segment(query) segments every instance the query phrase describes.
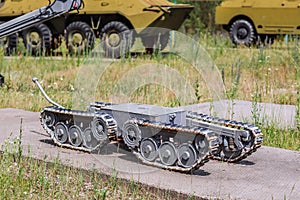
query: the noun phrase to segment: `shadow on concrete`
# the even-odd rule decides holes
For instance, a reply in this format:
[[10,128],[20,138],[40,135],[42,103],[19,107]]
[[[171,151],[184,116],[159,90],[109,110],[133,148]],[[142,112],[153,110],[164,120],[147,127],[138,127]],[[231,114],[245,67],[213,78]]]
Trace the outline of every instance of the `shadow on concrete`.
[[240,161],[234,164],[243,165],[251,166],[257,164],[251,161],[245,160],[241,160],[243,161]]
[[198,169],[193,171],[189,174],[193,175],[202,176],[207,176],[211,174],[212,173],[210,173],[206,171],[201,169]]
[[49,139],[42,139],[38,141],[40,141],[40,142],[51,145],[58,146],[54,144],[53,140]]
[[[148,165],[139,160],[131,151],[125,144],[121,143],[116,143],[114,144],[107,144],[93,151],[92,150],[92,154],[102,155],[106,155],[119,154],[117,157],[120,159],[132,162],[141,165],[142,163],[142,165],[154,167],[155,166]],[[181,173],[189,175],[206,176],[210,175],[211,173],[208,172],[203,170],[200,168],[187,173],[183,172]],[[52,139],[41,139],[39,141],[45,144],[56,146]],[[31,132],[35,132],[36,134],[45,135],[38,132],[33,131]],[[250,162],[245,162],[248,163],[252,163]],[[159,169],[161,168],[156,168]]]
[[49,137],[49,135],[44,133],[39,132],[34,130],[30,130],[31,133],[37,134],[42,136]]

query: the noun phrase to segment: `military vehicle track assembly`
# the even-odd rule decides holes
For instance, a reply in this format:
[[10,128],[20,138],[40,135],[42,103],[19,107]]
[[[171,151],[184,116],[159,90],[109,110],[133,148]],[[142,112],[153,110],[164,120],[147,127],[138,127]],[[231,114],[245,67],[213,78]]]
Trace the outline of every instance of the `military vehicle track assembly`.
[[47,95],[35,77],[33,81],[39,88],[47,100],[53,105],[43,109],[40,119],[43,127],[50,136],[56,145],[76,150],[92,152],[102,147],[110,142],[123,142],[133,153],[136,157],[146,164],[165,169],[183,172],[187,172],[197,169],[207,162],[211,158],[231,162],[235,162],[245,158],[260,147],[263,138],[259,128],[245,123],[220,119],[197,113],[184,110],[180,108],[172,108],[150,105],[132,103],[116,104],[97,102],[91,103],[86,111],[80,111],[67,109],[51,100]]
[[[104,113],[99,113],[82,111],[78,111],[55,107],[46,107],[41,114],[40,119],[43,127],[51,137],[55,144],[63,147],[90,152],[95,150],[106,142],[107,134],[112,134],[116,132],[116,128],[117,126],[115,120],[111,116]],[[76,117],[76,121],[80,121],[78,124],[73,122]]]
[[[217,132],[217,131],[221,131],[223,133],[218,133],[219,137],[220,147],[218,151],[213,154],[212,158],[218,160],[229,162],[236,162],[241,160],[252,154],[254,152],[260,147],[263,140],[263,135],[260,129],[254,125],[242,122],[228,120],[212,117],[207,115],[194,112],[188,112],[187,118],[191,118],[194,123],[202,127],[206,127]],[[235,132],[235,137],[232,137],[230,132]],[[236,140],[238,145],[236,145],[234,140]]]

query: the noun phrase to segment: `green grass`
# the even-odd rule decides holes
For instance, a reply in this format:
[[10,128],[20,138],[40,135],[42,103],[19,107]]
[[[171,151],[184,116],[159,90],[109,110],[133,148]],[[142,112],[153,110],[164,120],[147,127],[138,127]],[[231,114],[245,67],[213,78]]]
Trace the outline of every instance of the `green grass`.
[[[300,151],[300,129],[282,129],[271,123],[265,127],[255,108],[256,102],[265,102],[295,105],[297,109],[296,122],[300,123],[300,68],[299,63],[300,53],[297,41],[290,41],[289,45],[279,39],[271,48],[251,48],[241,47],[233,48],[229,40],[218,36],[212,37],[208,34],[200,34],[199,41],[208,52],[220,70],[226,91],[224,96],[232,100],[236,99],[253,101],[253,120],[261,127],[264,134],[264,145]],[[64,166],[58,160],[54,163],[47,163],[27,157],[23,157],[19,141],[15,140],[13,146],[5,146],[0,156],[0,199],[9,199],[13,197],[17,199],[128,199],[196,199],[192,196],[186,196],[169,191],[161,190],[138,184],[132,181],[126,181],[118,178],[116,174],[105,176],[95,172],[85,171]],[[31,81],[32,77],[38,77],[49,96],[59,103],[72,109],[74,95],[80,90],[74,82],[81,67],[89,67],[85,57],[69,57],[65,55],[59,58],[53,57],[33,57],[20,55],[12,58],[5,58],[0,50],[0,73],[5,76],[5,84],[0,89],[0,108],[12,107],[34,111],[39,111],[48,104]],[[113,62],[99,78],[101,84],[96,88],[95,99],[102,101],[128,101],[161,105],[173,107],[183,105],[182,101],[170,88],[157,84],[149,84],[137,88],[124,99],[113,96],[118,82],[124,75],[137,67],[147,63],[157,66],[167,66],[178,72],[181,77],[185,77],[193,88],[196,99],[192,103],[206,102],[213,100],[204,80],[192,66],[183,59],[175,55],[159,55],[154,56],[142,55],[136,58],[131,57]],[[90,102],[82,102],[86,105]],[[89,76],[85,77],[89,81]]]
[[268,145],[269,146],[282,148],[287,149],[295,150],[300,151],[300,131],[296,129],[292,129],[290,128],[284,129],[276,128],[275,124],[270,126],[262,128],[262,132],[264,133],[264,141],[263,143]]
[[[221,72],[225,90],[224,97],[232,100],[236,99],[261,102],[296,105],[297,109],[296,121],[299,125],[300,117],[299,111],[300,105],[300,73],[299,58],[300,53],[297,40],[291,41],[287,44],[279,40],[271,47],[266,48],[242,47],[233,48],[228,40],[218,36],[213,37],[202,33],[199,37],[199,42],[207,51]],[[48,104],[31,81],[32,76],[38,77],[49,96],[59,103],[72,109],[74,95],[82,90],[74,83],[79,71],[95,64],[85,57],[73,57],[65,55],[61,57],[39,57],[21,56],[5,58],[0,51],[0,73],[4,75],[6,79],[5,85],[0,90],[0,108],[12,107],[34,111],[39,111]],[[142,103],[154,104],[173,107],[183,105],[181,97],[175,94],[172,88],[157,84],[147,84],[136,88],[124,97],[114,95],[121,85],[117,86],[118,81],[138,67],[148,64],[158,68],[166,66],[176,72],[178,77],[186,79],[193,90],[195,98],[191,103],[209,102],[213,100],[205,82],[199,73],[185,60],[173,54],[162,55],[158,54],[154,56],[148,55],[141,55],[135,58],[130,57],[114,61],[108,66],[98,78],[100,83],[92,95],[97,101],[112,101],[116,103],[128,101]],[[288,129],[284,131],[274,127],[265,130],[265,138],[264,145],[283,147],[288,149],[299,150],[300,142],[295,136],[299,136],[299,130]],[[135,78],[137,82],[143,80],[142,70]],[[83,109],[88,105],[89,101],[82,98]],[[82,79],[87,82],[92,78],[87,74]],[[170,72],[165,70],[163,76]]]
[[191,199],[192,196],[182,194],[167,190],[160,189],[118,178],[118,174],[114,173],[109,176],[97,172],[96,170],[92,171],[88,171],[62,165],[58,159],[51,163],[49,163],[29,157],[23,157],[19,137],[12,142],[8,142],[2,147],[2,151],[0,153],[0,182],[1,186],[0,193],[0,199],[86,199],[112,199],[146,199]]

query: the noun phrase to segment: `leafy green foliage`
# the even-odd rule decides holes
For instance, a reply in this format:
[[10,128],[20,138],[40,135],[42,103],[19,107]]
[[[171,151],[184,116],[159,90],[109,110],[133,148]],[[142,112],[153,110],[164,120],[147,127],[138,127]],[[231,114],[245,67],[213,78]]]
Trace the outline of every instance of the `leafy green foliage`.
[[193,11],[190,13],[190,17],[186,20],[183,26],[186,33],[194,34],[200,31],[201,32],[208,30],[210,32],[215,32],[216,29],[220,29],[217,26],[216,28],[214,19],[215,13],[215,7],[221,3],[221,0],[211,1],[194,1],[184,0],[180,0],[176,2],[179,3],[185,3],[193,5],[194,7]]

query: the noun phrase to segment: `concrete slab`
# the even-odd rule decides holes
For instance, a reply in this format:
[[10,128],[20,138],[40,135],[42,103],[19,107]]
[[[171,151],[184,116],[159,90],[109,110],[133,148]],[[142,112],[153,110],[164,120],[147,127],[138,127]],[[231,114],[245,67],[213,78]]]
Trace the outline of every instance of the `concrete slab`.
[[266,103],[261,103],[253,104],[252,102],[239,100],[220,100],[222,101],[209,102],[197,104],[192,105],[184,106],[182,108],[196,112],[198,112],[216,116],[227,119],[231,119],[250,122],[252,123],[255,116],[265,125],[274,125],[283,128],[294,128],[297,126],[296,121],[296,106],[292,105],[286,105]]
[[[91,170],[94,169],[109,175],[116,172],[120,178],[133,179],[142,183],[162,188],[176,191],[210,199],[214,198],[231,199],[299,199],[300,195],[300,152],[291,151],[263,146],[257,152],[246,159],[236,164],[232,164],[213,161],[206,163],[201,169],[196,171],[192,174],[185,174],[163,170],[141,164],[131,153],[120,148],[116,145],[109,145],[102,149],[101,153],[87,153],[61,148],[54,145],[39,123],[39,113],[30,112],[21,110],[20,109],[0,109],[0,141],[1,145],[7,141],[11,141],[20,134],[20,122],[22,118],[22,142],[25,154],[41,160],[52,161],[58,157],[63,164]],[[29,146],[30,153],[26,152]]]

